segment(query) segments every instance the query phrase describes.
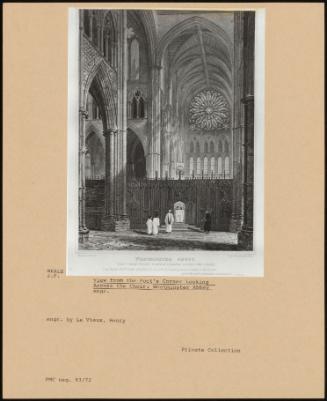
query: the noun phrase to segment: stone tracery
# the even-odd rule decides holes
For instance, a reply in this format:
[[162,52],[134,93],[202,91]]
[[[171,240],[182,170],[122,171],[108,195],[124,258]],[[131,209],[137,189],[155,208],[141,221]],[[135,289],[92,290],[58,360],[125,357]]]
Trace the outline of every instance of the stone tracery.
[[228,105],[223,96],[217,90],[207,90],[199,93],[192,99],[189,110],[189,120],[191,129],[202,129],[208,131],[216,129],[228,128],[230,121],[230,113]]

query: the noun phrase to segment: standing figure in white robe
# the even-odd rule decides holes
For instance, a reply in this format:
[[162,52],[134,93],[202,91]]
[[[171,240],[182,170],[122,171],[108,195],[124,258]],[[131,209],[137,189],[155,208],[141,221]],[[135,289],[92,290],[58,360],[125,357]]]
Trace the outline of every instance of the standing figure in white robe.
[[153,235],[158,235],[159,231],[160,224],[160,220],[158,214],[159,213],[155,213],[155,216],[152,221],[152,231]]
[[146,222],[147,230],[147,234],[150,235],[153,233],[153,222],[151,216],[149,216]]
[[165,217],[166,232],[169,233],[173,232],[172,231],[172,227],[174,222],[174,215],[173,215],[171,210],[169,210]]

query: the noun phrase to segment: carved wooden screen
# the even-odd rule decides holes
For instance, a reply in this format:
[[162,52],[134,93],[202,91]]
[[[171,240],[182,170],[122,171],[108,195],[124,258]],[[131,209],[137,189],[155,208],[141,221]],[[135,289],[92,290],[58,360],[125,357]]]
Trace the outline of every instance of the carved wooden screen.
[[[185,205],[185,223],[191,225],[202,227],[206,210],[211,213],[212,221],[212,229],[219,231],[229,231],[231,215],[232,195],[232,180],[206,179],[170,180],[135,180],[128,181],[127,188],[127,209],[131,224],[131,228],[144,228],[148,216],[158,212],[161,221],[163,224],[165,215],[169,209],[173,210],[176,202],[183,202]],[[104,181],[87,180],[86,203],[86,208],[88,228],[100,230],[100,223],[104,208]]]

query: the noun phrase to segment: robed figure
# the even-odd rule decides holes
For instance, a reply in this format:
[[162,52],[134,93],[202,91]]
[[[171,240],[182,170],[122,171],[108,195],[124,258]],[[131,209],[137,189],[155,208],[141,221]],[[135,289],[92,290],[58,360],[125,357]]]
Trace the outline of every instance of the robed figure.
[[146,222],[147,230],[147,234],[150,235],[152,234],[153,230],[153,223],[152,218],[153,217],[149,216]]
[[166,232],[169,233],[173,232],[172,231],[172,227],[174,222],[174,215],[173,215],[171,210],[169,210],[165,217]]
[[156,212],[152,221],[152,231],[153,235],[158,235],[159,232],[160,222],[159,216],[157,212]]

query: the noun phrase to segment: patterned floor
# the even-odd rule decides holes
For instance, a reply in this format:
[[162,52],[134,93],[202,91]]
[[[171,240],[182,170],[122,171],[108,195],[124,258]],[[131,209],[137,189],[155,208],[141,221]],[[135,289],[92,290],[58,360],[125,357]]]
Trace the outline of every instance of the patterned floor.
[[80,249],[97,250],[106,249],[117,250],[121,249],[140,250],[230,250],[238,250],[237,243],[237,234],[228,232],[210,232],[208,235],[195,228],[187,229],[189,230],[174,231],[168,234],[163,227],[157,236],[147,235],[145,230],[133,230],[123,233],[96,231],[90,231],[88,241],[80,245]]

